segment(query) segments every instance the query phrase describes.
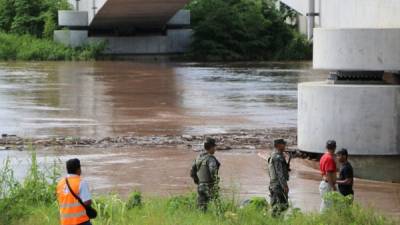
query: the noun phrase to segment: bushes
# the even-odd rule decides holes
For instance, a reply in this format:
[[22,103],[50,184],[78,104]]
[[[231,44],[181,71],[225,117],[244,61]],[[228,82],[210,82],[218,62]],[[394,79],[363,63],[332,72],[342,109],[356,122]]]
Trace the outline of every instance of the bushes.
[[53,32],[57,27],[57,14],[58,10],[63,10],[70,9],[70,6],[67,0],[0,0],[0,31],[22,35],[25,34],[29,34],[38,37],[42,37],[51,38]]
[[84,60],[95,59],[102,52],[105,47],[104,43],[91,44],[77,49],[70,48],[65,46],[46,39],[39,39],[29,35],[22,35],[22,36],[10,34],[0,33],[0,60]]
[[[127,201],[120,198],[116,195],[111,195],[95,198],[94,205],[98,212],[98,218],[93,221],[93,225],[109,225],[113,224],[124,225],[157,225],[161,224],[168,225],[216,225],[252,225],[256,224],[263,225],[271,224],[278,225],[309,225],[313,224],[336,225],[346,225],[353,224],[374,225],[399,224],[368,209],[364,209],[357,205],[350,205],[347,199],[335,193],[327,197],[332,200],[333,206],[330,210],[322,214],[316,213],[303,213],[298,209],[291,209],[284,218],[274,218],[270,216],[268,203],[262,198],[253,198],[245,205],[240,208],[234,200],[224,197],[220,203],[222,207],[211,204],[207,213],[203,213],[196,209],[196,195],[192,193],[187,195],[163,198],[157,197],[143,200],[140,192],[134,192]],[[55,189],[56,181],[59,176],[59,170],[54,165],[44,173],[39,168],[35,156],[33,153],[31,167],[28,175],[23,182],[18,182],[14,177],[13,172],[10,168],[10,161],[7,159],[0,170],[0,225],[18,225],[22,224],[37,225],[54,225],[59,224],[58,205],[55,198]],[[216,213],[218,209],[222,209],[222,212]]]
[[1,214],[0,219],[0,224],[9,224],[13,221],[16,221],[20,218],[24,217],[29,210],[36,207],[41,207],[53,206],[56,199],[54,193],[56,182],[58,175],[58,171],[55,166],[47,175],[39,169],[35,154],[32,154],[31,162],[31,166],[27,176],[26,177],[23,182],[18,182],[15,178],[9,160],[6,160],[0,171],[0,210]]
[[96,58],[104,50],[105,43],[92,44],[76,49],[70,48],[54,42],[52,40],[54,30],[57,28],[57,14],[58,10],[69,9],[70,6],[67,0],[0,0],[0,60],[87,60]]
[[285,23],[286,14],[282,13],[275,8],[274,0],[194,0],[187,6],[191,10],[192,18],[192,24],[194,31],[190,54],[193,58],[203,60],[260,60],[283,59],[306,59],[310,58],[311,47],[307,40],[289,25]]
[[141,207],[142,205],[142,196],[140,192],[136,191],[132,192],[128,199],[127,204],[128,209],[131,209],[137,207]]

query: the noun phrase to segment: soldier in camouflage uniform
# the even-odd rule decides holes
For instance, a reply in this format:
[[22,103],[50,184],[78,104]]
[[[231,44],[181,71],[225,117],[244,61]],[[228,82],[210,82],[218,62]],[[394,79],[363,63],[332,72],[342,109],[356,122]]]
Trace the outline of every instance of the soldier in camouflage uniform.
[[286,142],[282,139],[278,139],[274,141],[274,145],[275,149],[272,154],[268,160],[268,167],[270,179],[270,183],[269,188],[271,200],[272,212],[272,216],[276,217],[281,215],[282,212],[289,208],[288,199],[288,194],[289,190],[287,182],[289,179],[289,167],[284,155],[284,152],[286,148]]
[[202,153],[194,160],[191,171],[191,176],[196,184],[198,185],[198,206],[201,210],[205,212],[207,210],[207,206],[210,200],[216,200],[218,197],[219,188],[218,186],[219,180],[218,171],[220,166],[219,162],[214,155],[216,149],[216,145],[215,140],[211,138],[207,138],[206,142],[204,143],[204,147],[206,151]]

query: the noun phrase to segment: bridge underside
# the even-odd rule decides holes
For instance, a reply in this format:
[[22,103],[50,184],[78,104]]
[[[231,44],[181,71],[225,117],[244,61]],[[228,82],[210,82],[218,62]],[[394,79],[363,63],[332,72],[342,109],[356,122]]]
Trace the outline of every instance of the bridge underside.
[[178,10],[182,9],[182,7],[190,1],[188,0],[109,0],[98,10],[89,27],[96,29],[125,28],[131,28],[147,30],[163,29],[171,17],[173,17]]

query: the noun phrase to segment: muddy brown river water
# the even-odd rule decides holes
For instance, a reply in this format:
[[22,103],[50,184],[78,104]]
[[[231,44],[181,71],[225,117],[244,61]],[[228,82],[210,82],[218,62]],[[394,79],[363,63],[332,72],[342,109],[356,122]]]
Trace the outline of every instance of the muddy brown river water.
[[[243,129],[250,130],[269,128],[296,128],[297,83],[325,79],[324,73],[310,69],[311,63],[266,63],[210,64],[157,62],[149,63],[112,61],[106,62],[51,62],[29,63],[0,63],[0,132],[25,137],[71,136],[76,137],[104,137],[122,135],[172,135],[222,133]],[[126,196],[131,190],[140,190],[146,195],[170,195],[194,191],[194,186],[188,175],[191,162],[197,153],[183,146],[169,147],[126,146],[122,148],[70,148],[50,147],[37,150],[40,163],[43,167],[58,159],[60,164],[72,156],[82,159],[84,175],[97,195],[114,191]],[[242,198],[267,195],[267,175],[264,156],[269,153],[269,149],[233,149],[216,153],[223,163],[221,174],[224,193],[235,193]],[[387,214],[400,217],[400,184],[383,183],[356,179],[355,189],[357,202],[374,207]],[[316,210],[319,206],[318,186],[320,178],[318,172],[309,167],[300,159],[295,159],[290,184],[290,197],[294,206],[307,210]],[[0,151],[0,161],[10,156],[18,177],[23,178],[28,164],[29,152],[13,150]]]

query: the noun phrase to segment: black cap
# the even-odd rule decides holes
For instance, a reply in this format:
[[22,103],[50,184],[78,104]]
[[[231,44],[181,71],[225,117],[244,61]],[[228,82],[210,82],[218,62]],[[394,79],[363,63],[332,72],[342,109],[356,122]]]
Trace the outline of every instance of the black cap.
[[207,151],[208,150],[211,148],[216,146],[216,140],[210,137],[207,137],[205,143],[204,142],[204,147]]
[[275,146],[279,144],[283,144],[286,145],[287,144],[285,140],[283,139],[276,139],[275,138],[274,143]]
[[336,146],[336,141],[334,140],[328,140],[326,144],[326,148],[329,149],[335,149],[337,145]]
[[336,154],[341,155],[348,156],[348,150],[344,148],[343,148],[337,152],[336,153]]

